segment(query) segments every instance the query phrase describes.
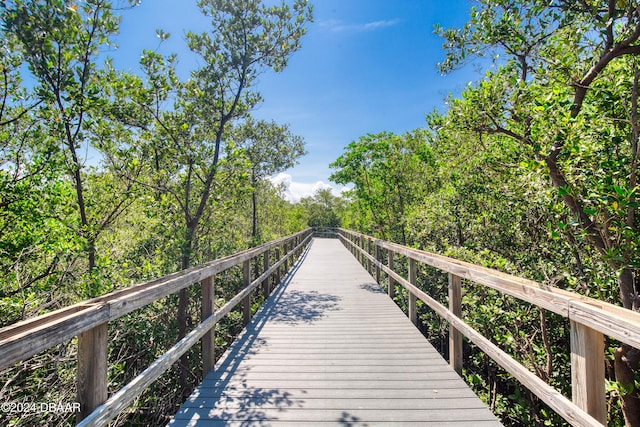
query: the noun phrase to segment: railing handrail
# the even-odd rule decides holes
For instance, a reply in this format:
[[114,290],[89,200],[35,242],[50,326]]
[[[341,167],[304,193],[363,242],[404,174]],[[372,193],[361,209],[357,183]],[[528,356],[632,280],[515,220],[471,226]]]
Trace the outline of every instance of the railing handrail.
[[[443,256],[385,241],[363,234],[340,228],[339,234],[343,243],[362,256],[364,261],[376,267],[377,276],[382,270],[394,281],[409,290],[409,299],[418,298],[451,324],[452,332],[459,332],[463,334],[540,398],[572,425],[584,425],[600,426],[606,423],[605,379],[604,374],[604,335],[608,336],[640,349],[640,314],[608,303],[487,268]],[[486,286],[561,315],[571,321],[572,372],[573,402],[560,393],[475,330],[461,319],[459,311],[451,308],[461,301],[452,301],[452,283],[460,283],[461,278]],[[411,271],[411,262],[420,262],[449,273],[450,287],[449,309],[415,286],[415,268]],[[409,280],[398,275],[393,269],[380,261],[379,248],[405,256],[410,260]],[[450,357],[452,366],[461,360],[461,342],[452,344],[450,339]],[[415,316],[415,310],[410,301],[409,316]],[[368,241],[369,251],[364,246]],[[393,263],[391,254],[388,263]],[[459,290],[456,298],[461,299]]]
[[[251,260],[273,249],[284,247],[284,252],[278,261],[269,266],[267,254],[264,273],[252,281],[245,276],[245,287],[233,298],[201,322],[195,329],[158,359],[146,370],[103,405],[106,395],[106,366],[103,370],[105,378],[101,378],[105,398],[93,403],[88,413],[94,411],[81,425],[104,425],[136,398],[144,389],[204,335],[212,329],[216,322],[231,311],[237,304],[246,299],[255,288],[266,280],[296,253],[300,253],[313,234],[313,230],[309,228],[302,231],[244,251],[117,291],[5,327],[0,329],[0,370],[73,338],[103,328],[105,337],[101,342],[106,346],[106,324],[129,313],[177,292],[184,288],[211,278],[217,274],[240,264],[246,264]],[[106,363],[106,347],[95,350],[104,353],[103,363]],[[83,400],[82,394],[79,390],[79,399]],[[79,372],[81,363],[79,350]]]

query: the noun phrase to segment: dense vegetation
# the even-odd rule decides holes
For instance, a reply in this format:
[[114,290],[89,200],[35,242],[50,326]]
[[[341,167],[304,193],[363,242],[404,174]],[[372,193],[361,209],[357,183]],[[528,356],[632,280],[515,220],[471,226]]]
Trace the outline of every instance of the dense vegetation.
[[[333,165],[335,183],[355,182],[351,208],[345,219],[345,226],[384,238],[478,263],[603,300],[637,311],[640,307],[640,220],[638,216],[638,99],[640,80],[640,4],[636,1],[482,0],[472,9],[468,23],[459,29],[435,29],[444,41],[446,57],[440,66],[445,73],[483,55],[490,68],[479,82],[467,86],[459,98],[450,97],[447,111],[427,115],[428,128],[399,135],[384,133],[364,136],[350,144]],[[570,372],[568,365],[568,324],[552,315],[490,291],[469,287],[465,296],[465,307],[476,328],[498,343],[536,373],[569,396]],[[468,350],[464,375],[508,425],[559,425],[563,421],[473,349]],[[640,426],[640,350],[608,341],[609,425]],[[435,294],[446,295],[446,279],[424,270],[422,286]],[[425,311],[422,316],[429,337],[445,339],[446,330]]]
[[[251,119],[250,110],[262,100],[254,85],[259,72],[284,70],[289,57],[300,47],[300,41],[311,18],[311,9],[305,0],[269,7],[252,0],[200,0],[197,5],[211,20],[210,32],[186,34],[186,43],[201,65],[182,78],[174,68],[179,58],[150,50],[142,52],[139,74],[126,73],[114,68],[112,58],[119,54],[112,43],[120,22],[136,2],[115,1],[16,0],[0,2],[0,276],[0,327],[43,313],[286,235],[306,227],[307,214],[286,201],[267,176],[292,166],[305,151],[303,138],[292,134],[287,125]],[[109,388],[119,389],[186,333],[201,308],[189,289],[110,325]],[[69,342],[1,373],[0,401],[75,402],[75,342]],[[171,375],[156,383],[120,421],[129,424],[162,425],[199,378],[197,354],[188,354]],[[74,414],[0,414],[1,425],[60,425],[74,420]],[[217,344],[223,347],[241,323],[233,315],[221,326]],[[241,273],[231,273],[220,283],[219,298],[233,294]],[[161,41],[170,35],[158,30]]]

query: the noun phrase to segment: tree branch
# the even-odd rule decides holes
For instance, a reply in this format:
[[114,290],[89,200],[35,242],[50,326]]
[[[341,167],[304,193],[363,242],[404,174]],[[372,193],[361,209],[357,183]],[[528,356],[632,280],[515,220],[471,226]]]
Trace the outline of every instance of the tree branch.
[[576,117],[580,112],[588,89],[590,85],[595,79],[606,67],[611,61],[620,56],[640,53],[640,45],[631,46],[631,43],[637,41],[640,36],[640,24],[635,27],[632,34],[626,39],[621,42],[616,46],[603,52],[599,60],[586,74],[580,82],[574,84],[575,92],[573,106],[571,110],[571,116]]

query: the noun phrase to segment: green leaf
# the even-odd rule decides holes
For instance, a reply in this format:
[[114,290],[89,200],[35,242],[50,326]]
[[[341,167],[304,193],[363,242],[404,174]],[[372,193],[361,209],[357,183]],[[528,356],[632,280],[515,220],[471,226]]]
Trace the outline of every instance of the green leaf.
[[165,31],[161,29],[156,29],[156,35],[161,41],[165,41],[166,40],[170,37],[170,33]]
[[614,189],[617,194],[623,198],[627,196],[627,191],[616,185],[614,185]]

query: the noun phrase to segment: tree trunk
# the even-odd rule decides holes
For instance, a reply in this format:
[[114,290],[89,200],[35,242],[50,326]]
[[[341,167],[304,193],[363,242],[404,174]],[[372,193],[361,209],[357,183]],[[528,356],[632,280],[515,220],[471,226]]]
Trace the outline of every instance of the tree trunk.
[[627,345],[623,345],[616,349],[614,355],[614,366],[616,378],[620,388],[620,396],[622,409],[627,427],[640,427],[640,396],[638,391],[635,387],[635,372],[637,371],[640,358],[640,350],[631,347]]
[[624,307],[634,311],[640,311],[640,300],[638,297],[638,292],[635,285],[633,270],[629,267],[625,267],[620,272],[618,276],[618,280],[621,298]]
[[96,254],[95,239],[91,234],[87,240],[87,247],[88,269],[88,278],[90,286],[89,290],[90,294],[89,297],[92,298],[99,296],[99,289],[97,289],[97,281],[92,279],[92,274],[95,268],[96,260]]
[[257,207],[256,182],[256,175],[255,170],[252,170],[252,191],[251,195],[252,205],[252,228],[251,243],[252,247],[259,245],[258,236],[258,230]]
[[[582,205],[575,197],[567,192],[561,196],[563,201],[570,211],[579,218],[583,231],[587,233],[587,238],[602,255],[605,261],[613,271],[618,271],[618,282],[620,295],[624,308],[636,311],[640,311],[640,301],[636,287],[633,268],[625,267],[625,263],[607,257],[606,249],[613,244],[600,234],[601,225],[597,224],[585,213]],[[640,393],[635,387],[635,378],[640,362],[640,350],[624,345],[616,349],[614,356],[614,367],[617,381],[621,388],[620,395],[622,410],[627,427],[640,427]],[[549,155],[545,160],[549,170],[549,175],[555,188],[569,188],[569,184],[556,161],[554,156]]]
[[[186,336],[188,322],[188,293],[187,288],[180,289],[178,300],[178,341]],[[188,222],[187,228],[185,234],[185,240],[183,245],[182,254],[181,267],[183,270],[189,268],[191,261],[191,256],[193,245],[193,241],[195,234],[195,228],[197,225],[193,220]],[[180,358],[179,381],[183,397],[186,397],[189,393],[188,373],[189,369],[189,360],[186,353]]]

